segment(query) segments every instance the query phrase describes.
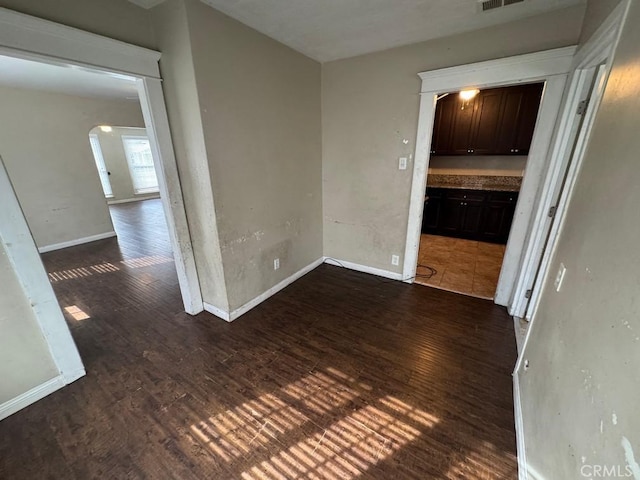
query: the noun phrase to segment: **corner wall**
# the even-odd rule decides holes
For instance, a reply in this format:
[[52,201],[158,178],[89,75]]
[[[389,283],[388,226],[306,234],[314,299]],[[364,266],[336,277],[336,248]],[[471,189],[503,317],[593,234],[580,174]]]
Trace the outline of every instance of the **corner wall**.
[[[324,201],[324,255],[401,274],[407,232],[409,201],[413,168],[412,163],[406,171],[398,171],[398,157],[414,154],[419,108],[420,72],[577,44],[585,6],[578,6],[486,29],[353,58],[326,63],[322,70],[323,197]],[[398,266],[391,266],[392,253],[401,256]]]
[[[203,300],[226,317],[322,257],[322,225],[320,64],[195,0],[170,0],[153,9],[163,56],[161,62],[165,93],[199,273],[203,287]],[[274,270],[275,258],[280,259],[280,269]]]
[[[196,0],[187,0],[186,4],[209,168],[213,190],[230,310],[235,310],[301,269],[322,257],[322,225],[320,64]],[[280,258],[280,270],[274,270],[275,258]]]
[[98,124],[122,124],[144,126],[139,104],[134,102],[88,98],[30,90],[0,87],[0,123],[4,126],[0,131],[0,151],[37,246],[43,248],[113,232],[113,227],[89,143],[89,131]]
[[153,18],[162,55],[160,65],[163,81],[163,88],[187,217],[203,300],[207,304],[222,312],[229,312],[229,305],[221,255],[217,220],[209,171],[199,95],[195,75],[191,41],[184,0],[168,0],[153,9]]
[[[616,51],[612,69],[568,208],[537,312],[532,321],[527,345],[523,355],[530,367],[519,374],[528,467],[540,479],[596,478],[594,466],[621,473],[600,475],[600,478],[640,478],[640,419],[638,412],[640,373],[640,265],[638,206],[640,199],[640,175],[638,126],[640,121],[640,28],[640,2],[634,0]],[[555,291],[554,280],[561,261],[567,268],[560,293]]]

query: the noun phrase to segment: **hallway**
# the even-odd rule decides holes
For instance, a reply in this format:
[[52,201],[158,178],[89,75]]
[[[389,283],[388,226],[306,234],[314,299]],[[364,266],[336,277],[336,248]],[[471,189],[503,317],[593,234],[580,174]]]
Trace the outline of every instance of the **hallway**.
[[0,478],[170,478],[191,479],[416,478],[515,479],[516,465],[511,371],[517,357],[512,322],[504,310],[487,301],[388,280],[324,264],[230,325],[206,313],[193,317],[184,314],[159,200],[111,207],[118,238],[44,254],[43,259],[85,365],[88,375],[0,423]]

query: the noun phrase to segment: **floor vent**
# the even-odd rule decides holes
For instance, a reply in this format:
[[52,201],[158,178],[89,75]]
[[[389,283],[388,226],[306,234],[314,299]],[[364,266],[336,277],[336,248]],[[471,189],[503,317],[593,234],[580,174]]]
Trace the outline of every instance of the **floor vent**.
[[517,3],[521,3],[526,0],[479,0],[478,3],[482,12],[492,10]]

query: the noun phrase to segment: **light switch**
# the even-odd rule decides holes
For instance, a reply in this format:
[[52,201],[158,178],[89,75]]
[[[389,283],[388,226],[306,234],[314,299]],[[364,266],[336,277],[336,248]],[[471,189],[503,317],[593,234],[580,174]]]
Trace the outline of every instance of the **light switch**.
[[406,170],[408,161],[407,157],[399,157],[399,170]]

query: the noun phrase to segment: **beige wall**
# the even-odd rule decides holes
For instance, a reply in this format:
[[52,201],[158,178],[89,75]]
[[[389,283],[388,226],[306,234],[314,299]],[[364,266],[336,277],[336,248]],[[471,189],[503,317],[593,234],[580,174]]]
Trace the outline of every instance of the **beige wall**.
[[[638,412],[640,373],[640,265],[638,206],[640,199],[639,126],[640,120],[640,28],[640,2],[635,0],[632,6],[615,58],[614,64],[570,204],[537,313],[533,321],[528,345],[523,355],[529,362],[530,368],[520,375],[527,457],[530,466],[546,479],[583,478],[579,470],[583,464],[594,465],[621,466],[622,470],[633,457],[640,460],[640,419]],[[561,261],[568,268],[561,290],[558,294],[553,287],[555,275]],[[633,478],[640,478],[639,468]]]
[[157,48],[150,12],[125,0],[0,0],[0,7],[6,8],[94,33],[148,48]]
[[580,44],[585,43],[620,2],[621,0],[592,0],[588,2],[580,37]]
[[89,144],[88,134],[93,127],[100,124],[113,124],[144,125],[138,102],[101,100],[28,90],[0,87],[0,123],[4,126],[0,131],[0,151],[38,248],[114,231]]
[[[487,29],[324,64],[322,71],[324,242],[325,255],[369,266],[401,273],[406,237],[412,169],[401,171],[397,170],[398,157],[414,152],[419,106],[420,83],[417,74],[424,71],[576,44],[579,35],[584,7],[575,7]],[[391,254],[401,255],[400,266],[391,265]]]
[[4,248],[0,241],[0,388],[0,405],[57,376],[59,372],[55,365],[34,313]]
[[120,127],[112,126],[112,131],[108,132],[104,132],[98,127],[93,128],[90,133],[95,134],[98,138],[106,167],[110,174],[109,178],[113,193],[113,197],[108,199],[109,202],[125,200],[139,200],[149,198],[159,198],[159,193],[143,194],[135,194],[128,163],[122,140],[122,135],[137,136],[146,136],[146,129],[142,128]]
[[[234,310],[322,256],[320,89],[320,64],[216,11],[196,0],[187,0],[185,4],[197,94],[193,89],[190,68],[187,75],[176,66],[171,74],[165,62],[162,71],[174,77],[164,80],[173,129],[185,137],[194,107],[197,98],[204,135],[204,149],[197,138],[186,139],[177,150],[183,172],[187,165],[195,165],[203,174],[207,169],[213,194],[229,309]],[[180,15],[180,1],[177,6],[160,6],[159,11],[175,10],[172,20]],[[160,40],[164,48],[176,43],[175,34]],[[190,102],[189,107],[178,105],[179,89]],[[281,268],[274,272],[272,261],[280,257]],[[188,94],[182,78],[192,91]],[[184,161],[192,153],[193,162]],[[205,152],[207,163],[202,165]]]

